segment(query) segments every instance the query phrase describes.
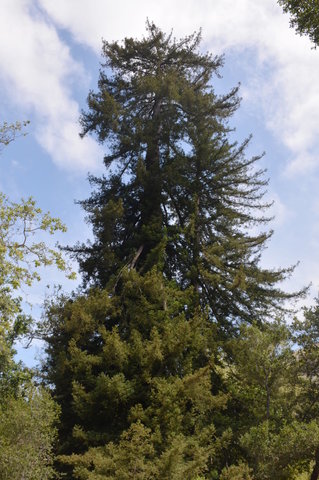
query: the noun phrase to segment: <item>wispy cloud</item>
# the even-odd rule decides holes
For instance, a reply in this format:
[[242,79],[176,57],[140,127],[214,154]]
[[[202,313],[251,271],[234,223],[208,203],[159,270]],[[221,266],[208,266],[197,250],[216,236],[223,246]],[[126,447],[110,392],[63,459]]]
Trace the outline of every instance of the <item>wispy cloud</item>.
[[101,156],[95,142],[90,137],[81,142],[78,133],[79,106],[72,97],[71,86],[72,82],[85,79],[83,67],[73,59],[68,46],[59,38],[56,28],[44,19],[31,0],[20,0],[16,2],[9,0],[3,0],[1,4],[0,27],[0,62],[1,66],[0,77],[2,89],[14,104],[25,114],[36,114],[36,137],[41,146],[47,151],[58,166],[71,170],[88,169],[93,169]]
[[298,37],[289,27],[289,19],[282,12],[275,0],[266,0],[259,2],[252,0],[214,0],[203,0],[199,3],[194,0],[163,0],[159,2],[152,0],[120,0],[113,2],[102,0],[95,0],[93,8],[91,0],[39,0],[41,5],[58,26],[69,30],[76,41],[89,46],[96,52],[100,51],[102,37],[108,40],[120,39],[126,36],[139,36],[144,30],[145,20],[147,16],[167,31],[173,27],[176,35],[184,35],[202,27],[205,47],[214,52],[230,52],[238,56],[238,64],[245,53],[250,52],[252,63],[246,65],[249,76],[245,86],[248,101],[256,104],[262,109],[266,126],[271,132],[290,152],[288,160],[285,165],[286,173],[293,174],[304,173],[317,167],[319,163],[319,143],[317,131],[319,123],[319,90],[317,86],[319,75],[319,52],[311,50],[309,39]]

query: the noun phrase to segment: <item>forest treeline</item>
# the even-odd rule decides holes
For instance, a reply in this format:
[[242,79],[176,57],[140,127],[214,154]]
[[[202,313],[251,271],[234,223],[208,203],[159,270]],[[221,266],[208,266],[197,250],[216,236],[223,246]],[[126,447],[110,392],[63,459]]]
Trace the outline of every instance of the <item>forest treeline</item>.
[[[64,249],[78,262],[83,281],[77,292],[70,294],[59,293],[45,303],[42,323],[35,325],[23,311],[19,288],[39,279],[39,267],[53,264],[73,276],[61,252],[35,240],[38,229],[50,234],[66,230],[60,220],[42,212],[31,198],[16,204],[0,194],[0,480],[38,480],[58,478],[70,480],[184,480],[317,480],[319,473],[319,302],[292,320],[291,304],[305,295],[307,288],[288,294],[280,285],[293,272],[294,266],[268,269],[262,266],[262,251],[273,233],[267,229],[269,204],[263,199],[268,181],[259,164],[260,157],[246,157],[249,137],[241,143],[234,142],[229,120],[239,106],[238,87],[220,96],[214,92],[214,78],[219,77],[224,59],[201,53],[199,33],[177,40],[148,21],[146,35],[139,40],[127,38],[122,42],[103,42],[103,58],[97,90],[89,93],[87,107],[81,117],[82,136],[93,135],[105,148],[106,175],[89,178],[93,190],[89,199],[80,202],[92,227],[95,240]],[[33,334],[45,342],[45,361],[37,375],[14,360],[16,340]],[[22,133],[24,125],[3,123],[0,132],[0,144],[4,147]]]

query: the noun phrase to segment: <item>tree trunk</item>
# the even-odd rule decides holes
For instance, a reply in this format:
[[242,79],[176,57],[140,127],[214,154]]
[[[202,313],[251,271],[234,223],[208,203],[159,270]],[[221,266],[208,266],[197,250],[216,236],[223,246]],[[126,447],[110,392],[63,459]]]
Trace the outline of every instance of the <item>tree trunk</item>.
[[200,285],[199,270],[200,246],[200,227],[199,223],[200,209],[200,200],[201,182],[200,178],[201,174],[201,166],[200,153],[198,152],[196,160],[196,174],[194,187],[195,191],[194,198],[194,222],[193,241],[192,264],[194,271],[192,277],[192,283],[194,287],[196,292],[199,292]]
[[[155,101],[152,114],[150,130],[148,133],[149,137],[147,143],[147,147],[145,161],[145,169],[146,171],[143,188],[143,193],[141,199],[141,225],[144,230],[143,234],[144,246],[142,253],[138,260],[143,270],[143,263],[147,258],[148,255],[162,239],[163,235],[163,223],[161,206],[162,192],[162,188],[160,162],[160,138],[161,124],[160,115],[162,102],[160,99]],[[146,267],[146,269],[151,268],[152,265]]]
[[319,474],[319,446],[316,450],[315,457],[315,466],[314,464],[313,470],[311,475],[310,480],[318,480]]

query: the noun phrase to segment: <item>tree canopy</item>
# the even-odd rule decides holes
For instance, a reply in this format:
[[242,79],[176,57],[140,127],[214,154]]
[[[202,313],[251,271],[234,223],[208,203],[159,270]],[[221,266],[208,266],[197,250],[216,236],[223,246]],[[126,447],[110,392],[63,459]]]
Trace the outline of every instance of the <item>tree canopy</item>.
[[319,44],[319,4],[317,0],[279,0],[278,2],[283,8],[284,12],[290,13],[291,17],[290,23],[292,27],[296,28],[296,31],[301,35],[307,35],[317,48]]

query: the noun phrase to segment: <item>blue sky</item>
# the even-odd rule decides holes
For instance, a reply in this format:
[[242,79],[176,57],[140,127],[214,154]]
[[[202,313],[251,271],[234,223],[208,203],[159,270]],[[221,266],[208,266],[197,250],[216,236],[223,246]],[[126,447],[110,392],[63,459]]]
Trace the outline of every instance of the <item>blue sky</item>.
[[[61,218],[68,225],[68,233],[57,239],[64,244],[72,244],[90,237],[90,229],[84,222],[83,213],[73,200],[86,198],[89,194],[87,172],[98,174],[103,172],[103,148],[91,138],[80,140],[78,118],[89,90],[96,88],[100,59],[101,39],[120,40],[126,36],[140,37],[144,32],[147,17],[166,31],[173,29],[177,38],[202,28],[203,38],[202,48],[216,54],[225,54],[225,66],[222,72],[223,78],[214,80],[216,91],[222,93],[241,82],[242,105],[230,122],[236,129],[235,137],[240,141],[252,133],[253,137],[248,153],[252,155],[267,152],[260,165],[267,168],[270,179],[269,198],[275,201],[272,213],[277,216],[270,226],[276,231],[262,259],[268,267],[282,267],[300,262],[293,276],[284,286],[290,291],[312,282],[313,286],[307,304],[318,294],[319,280],[319,50],[313,50],[308,39],[297,36],[289,26],[289,19],[274,0],[161,0],[66,0],[2,0],[0,7],[0,121],[31,120],[27,137],[19,139],[4,150],[0,160],[0,189],[13,200],[32,195],[42,208]],[[37,316],[47,290],[46,285],[61,284],[67,291],[76,288],[76,282],[67,281],[53,269],[43,272],[43,281],[25,294]],[[23,357],[31,362],[34,349]]]

